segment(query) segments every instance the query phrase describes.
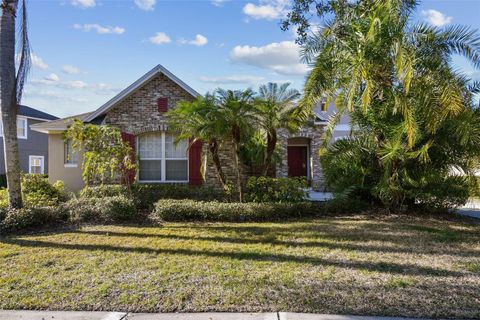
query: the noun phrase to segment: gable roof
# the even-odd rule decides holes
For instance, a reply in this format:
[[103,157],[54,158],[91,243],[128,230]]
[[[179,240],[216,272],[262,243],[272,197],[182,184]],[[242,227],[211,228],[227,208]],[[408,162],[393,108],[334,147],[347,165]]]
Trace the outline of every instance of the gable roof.
[[99,116],[105,114],[109,110],[116,104],[124,99],[131,94],[137,89],[159,74],[163,74],[195,98],[201,95],[177,77],[160,64],[159,64],[145,74],[140,78],[118,94],[103,105],[84,119],[85,122],[89,122]]
[[35,131],[45,133],[49,133],[50,131],[59,132],[66,130],[71,123],[76,119],[83,121],[86,117],[92,113],[93,112],[87,112],[89,113],[85,113],[64,118],[51,121],[47,122],[39,123],[31,125],[30,128]]
[[18,108],[17,115],[44,120],[53,120],[60,119],[57,117],[52,115],[36,109],[23,105],[19,105]]

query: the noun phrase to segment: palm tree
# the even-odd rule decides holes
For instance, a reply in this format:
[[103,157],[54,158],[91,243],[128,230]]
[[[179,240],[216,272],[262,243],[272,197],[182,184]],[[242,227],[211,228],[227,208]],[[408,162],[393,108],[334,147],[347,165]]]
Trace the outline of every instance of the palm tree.
[[213,95],[207,93],[206,97],[200,97],[193,101],[182,101],[177,104],[176,108],[172,109],[166,114],[170,128],[179,133],[177,139],[190,139],[190,145],[199,140],[207,142],[209,152],[210,152],[217,176],[224,189],[228,191],[228,182],[222,168],[219,152],[221,146],[220,142],[225,133],[222,123],[219,119],[219,113]]
[[276,83],[269,83],[260,86],[255,102],[255,111],[257,115],[259,127],[265,132],[266,138],[266,151],[264,157],[262,174],[266,176],[271,166],[273,156],[277,142],[277,130],[281,128],[292,130],[297,129],[300,124],[297,117],[291,116],[295,106],[295,101],[301,96],[297,89],[289,89],[290,83],[285,83],[280,85]]
[[237,177],[237,185],[239,196],[239,200],[243,202],[243,180],[243,167],[241,161],[241,147],[246,138],[252,132],[255,119],[253,109],[253,99],[254,93],[251,89],[234,91],[232,90],[217,89],[215,92],[215,98],[219,113],[219,121],[226,133],[226,138],[231,141],[234,151],[235,165]]
[[[463,55],[475,68],[480,68],[480,34],[466,27],[454,26],[439,28],[423,24],[411,24],[411,17],[418,4],[415,0],[355,1],[331,1],[326,25],[306,40],[303,53],[304,58],[313,68],[307,80],[299,108],[304,114],[313,109],[317,101],[326,97],[328,106],[333,100],[340,113],[349,112],[352,116],[352,126],[358,129],[351,141],[336,143],[327,155],[327,171],[332,171],[336,160],[349,167],[340,167],[346,175],[353,179],[353,169],[357,169],[363,184],[370,179],[367,189],[385,204],[391,206],[398,206],[421,190],[433,185],[437,186],[448,180],[451,165],[460,166],[464,172],[471,173],[472,157],[478,156],[480,149],[477,144],[468,141],[479,141],[478,129],[474,124],[479,121],[479,114],[472,111],[472,94],[479,86],[469,87],[470,79],[456,71],[451,64],[453,54]],[[327,133],[331,133],[339,117],[333,117],[329,124]],[[357,150],[362,157],[348,159],[348,155]],[[367,160],[363,163],[357,162],[363,157]],[[333,174],[325,173],[329,175],[338,181]]]
[[17,129],[16,120],[18,105],[21,99],[24,84],[30,65],[30,54],[27,30],[27,21],[25,1],[22,4],[21,35],[20,44],[21,50],[19,67],[16,75],[15,70],[15,23],[17,12],[18,0],[2,0],[1,7],[2,13],[0,17],[0,104],[2,116],[4,148],[9,202],[9,207],[22,208],[21,181],[17,137]]

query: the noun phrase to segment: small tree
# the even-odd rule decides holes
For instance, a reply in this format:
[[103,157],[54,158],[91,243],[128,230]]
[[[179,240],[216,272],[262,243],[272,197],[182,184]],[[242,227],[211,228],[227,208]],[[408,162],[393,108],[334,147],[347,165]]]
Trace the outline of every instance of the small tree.
[[108,126],[100,126],[89,124],[85,124],[79,120],[75,120],[64,134],[64,139],[71,139],[72,143],[72,147],[75,152],[83,151],[82,173],[84,181],[87,185],[117,182],[120,180],[128,184],[130,183],[130,173],[138,168],[133,155],[133,151],[129,144],[122,140],[120,131],[116,128]]
[[301,124],[300,118],[294,116],[292,111],[294,110],[296,100],[301,96],[297,89],[289,89],[290,82],[279,85],[276,83],[268,83],[259,87],[259,92],[255,100],[255,112],[259,126],[266,136],[266,150],[264,155],[262,172],[265,177],[271,167],[273,156],[277,142],[277,130],[281,128],[292,130],[298,129]]
[[200,97],[193,101],[182,101],[177,104],[176,108],[169,110],[166,115],[171,129],[179,133],[177,139],[190,139],[190,146],[195,142],[199,140],[206,142],[216,171],[217,176],[225,191],[229,191],[230,187],[222,168],[219,152],[221,145],[222,137],[226,134],[220,118],[218,110],[215,104],[214,98],[210,93],[204,97]]
[[237,186],[240,202],[243,202],[243,183],[242,179],[244,174],[241,159],[241,152],[242,146],[246,139],[254,130],[255,119],[253,109],[253,98],[254,94],[252,90],[248,89],[243,91],[239,90],[238,91],[218,89],[215,92],[215,99],[219,114],[219,122],[225,135],[226,139],[230,140],[233,146],[234,152],[236,173],[237,177]]

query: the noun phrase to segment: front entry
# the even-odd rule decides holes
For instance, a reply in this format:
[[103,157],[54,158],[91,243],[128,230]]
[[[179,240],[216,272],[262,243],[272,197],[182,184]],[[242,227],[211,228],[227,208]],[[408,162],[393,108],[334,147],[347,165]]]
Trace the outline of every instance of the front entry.
[[307,169],[308,162],[307,161],[308,157],[307,146],[288,146],[287,154],[288,158],[288,177],[307,177],[308,172]]

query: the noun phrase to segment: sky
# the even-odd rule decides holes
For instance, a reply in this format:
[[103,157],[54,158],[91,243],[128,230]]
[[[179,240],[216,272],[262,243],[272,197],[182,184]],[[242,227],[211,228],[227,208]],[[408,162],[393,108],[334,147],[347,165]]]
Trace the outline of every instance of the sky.
[[[288,10],[289,0],[27,0],[29,16],[29,33],[33,54],[33,67],[30,74],[22,103],[60,117],[68,116],[95,110],[156,65],[161,64],[201,94],[219,87],[233,89],[256,88],[259,84],[269,82],[291,82],[293,87],[302,90],[308,68],[300,62],[299,48],[294,42],[295,36],[292,31],[280,31],[280,21]],[[480,0],[431,0],[421,2],[414,19],[442,27],[458,24],[480,29]],[[455,67],[480,81],[480,72],[457,56],[454,60]]]

